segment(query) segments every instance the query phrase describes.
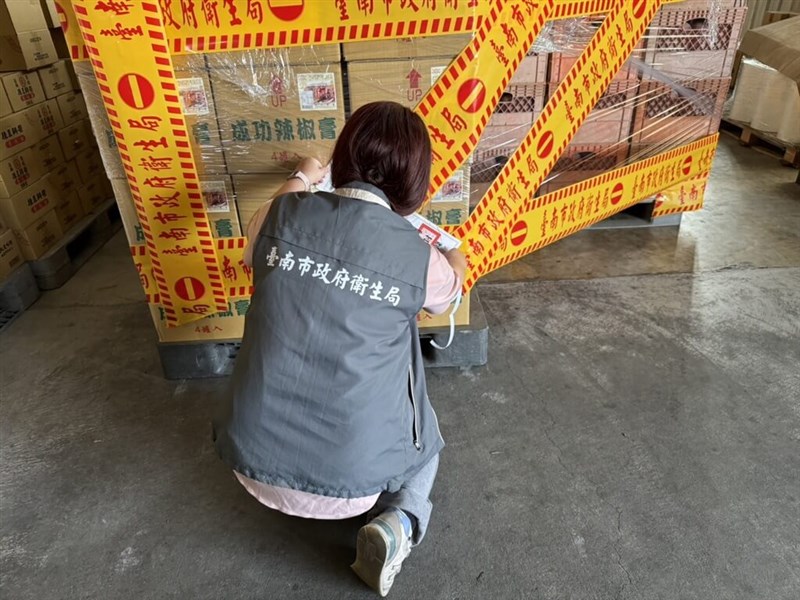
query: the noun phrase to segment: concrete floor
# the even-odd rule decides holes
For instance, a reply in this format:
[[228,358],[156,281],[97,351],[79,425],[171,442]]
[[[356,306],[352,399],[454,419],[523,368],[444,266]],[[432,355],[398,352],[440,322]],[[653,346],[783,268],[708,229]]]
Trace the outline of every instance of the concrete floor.
[[[399,599],[797,599],[800,593],[800,189],[792,183],[797,173],[724,139],[717,158],[704,212],[686,216],[681,230],[582,232],[496,274],[480,290],[490,323],[490,364],[482,369],[431,371],[429,387],[447,443],[433,499],[436,509],[428,540],[411,555],[390,596]],[[60,598],[137,599],[375,598],[348,570],[359,520],[332,523],[297,520],[268,511],[251,499],[213,455],[208,422],[226,383],[221,380],[170,382],[161,377],[152,328],[122,236],[117,237],[62,289],[48,294],[0,336],[0,597],[16,600]]]

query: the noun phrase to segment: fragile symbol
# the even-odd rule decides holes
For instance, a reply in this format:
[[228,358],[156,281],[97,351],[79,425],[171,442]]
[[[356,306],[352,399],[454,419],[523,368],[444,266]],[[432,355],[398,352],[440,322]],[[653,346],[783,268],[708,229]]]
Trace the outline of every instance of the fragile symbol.
[[460,86],[457,96],[459,104],[463,110],[469,113],[474,113],[481,109],[485,101],[486,95],[486,89],[484,83],[478,79],[469,79]]
[[622,199],[624,191],[624,187],[621,182],[616,184],[612,190],[611,199],[611,204],[614,205],[618,204]]
[[118,91],[123,101],[129,106],[136,109],[145,109],[151,106],[155,98],[155,92],[151,83],[142,75],[135,73],[128,73],[121,77],[118,84]]
[[544,159],[550,155],[554,146],[554,135],[552,131],[548,130],[548,131],[543,132],[537,144],[537,154],[539,157]]
[[682,169],[683,174],[688,176],[690,174],[691,170],[692,162],[692,158],[691,156],[687,156],[683,162]]
[[201,281],[191,276],[187,276],[178,280],[175,285],[175,291],[180,298],[186,301],[193,301],[201,298],[205,292],[205,288]]
[[300,17],[304,9],[304,0],[269,0],[268,5],[272,13],[279,19],[283,21],[292,21]]
[[522,244],[526,238],[528,229],[527,224],[524,220],[519,220],[521,221],[516,222],[512,228],[510,234],[510,240],[514,246],[518,246]]

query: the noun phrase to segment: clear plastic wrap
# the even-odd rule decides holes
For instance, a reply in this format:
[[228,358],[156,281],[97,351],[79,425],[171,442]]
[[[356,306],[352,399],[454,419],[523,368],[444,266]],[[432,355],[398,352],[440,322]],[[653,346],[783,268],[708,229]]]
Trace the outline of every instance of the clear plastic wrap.
[[[256,209],[271,196],[301,157],[310,155],[326,161],[348,114],[373,100],[393,100],[413,108],[471,38],[468,34],[395,40],[173,56],[179,94],[191,136],[191,144],[211,221],[216,237],[240,236]],[[730,83],[731,69],[746,10],[743,0],[689,0],[662,7],[634,52],[585,121],[538,192],[543,194],[716,132]],[[603,21],[603,16],[549,21],[509,83],[472,156],[423,212],[436,223],[455,226],[467,219],[470,200],[474,206],[541,113],[542,109]],[[106,168],[119,195],[125,193],[123,169],[100,94],[88,63],[81,63],[77,69]],[[130,243],[142,243],[129,193],[120,201]]]

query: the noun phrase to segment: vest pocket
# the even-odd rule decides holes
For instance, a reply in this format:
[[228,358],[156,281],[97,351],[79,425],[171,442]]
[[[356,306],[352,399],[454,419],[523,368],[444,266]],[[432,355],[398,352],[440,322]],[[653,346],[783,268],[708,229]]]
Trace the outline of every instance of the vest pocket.
[[409,396],[412,407],[412,439],[414,446],[418,451],[422,450],[419,431],[419,419],[418,408],[415,393],[415,380],[413,370],[411,365],[409,365],[408,372],[408,376]]

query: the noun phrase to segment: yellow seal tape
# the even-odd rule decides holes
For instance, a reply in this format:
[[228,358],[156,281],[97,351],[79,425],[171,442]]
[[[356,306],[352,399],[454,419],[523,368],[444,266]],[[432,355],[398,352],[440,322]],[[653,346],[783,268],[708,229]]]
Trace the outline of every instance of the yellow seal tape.
[[[201,194],[187,129],[177,92],[177,86],[170,55],[165,44],[165,34],[158,6],[145,3],[128,3],[123,24],[117,12],[106,10],[104,0],[75,0],[74,7],[124,165],[151,262],[151,274],[170,325],[179,325],[228,308],[227,297],[217,261],[215,247]],[[129,33],[124,39],[115,34],[121,23]]]

